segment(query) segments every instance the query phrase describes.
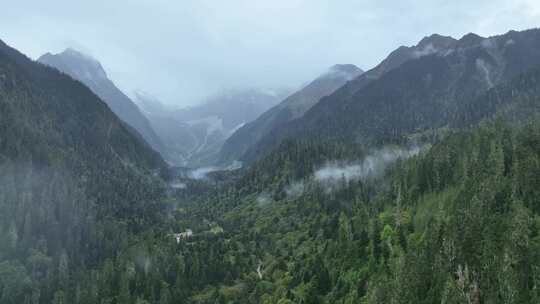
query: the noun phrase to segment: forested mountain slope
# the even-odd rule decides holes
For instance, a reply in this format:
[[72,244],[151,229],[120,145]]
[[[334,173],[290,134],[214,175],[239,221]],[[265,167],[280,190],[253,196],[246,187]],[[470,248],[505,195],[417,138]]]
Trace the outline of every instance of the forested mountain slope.
[[[160,296],[153,295],[150,289],[132,290],[132,297],[160,300],[186,299],[187,303],[484,303],[535,303],[540,299],[536,288],[540,280],[538,251],[540,247],[539,233],[540,211],[538,202],[540,150],[540,124],[538,119],[509,124],[498,118],[472,128],[450,133],[435,140],[432,146],[418,155],[389,165],[382,174],[338,181],[332,187],[315,179],[314,171],[329,159],[366,159],[370,152],[345,144],[324,145],[306,141],[287,144],[257,163],[249,173],[233,187],[203,201],[187,203],[175,212],[176,230],[192,228],[195,236],[177,243],[169,238],[161,239],[151,259],[154,266],[148,276],[141,270],[130,280],[131,284],[145,286],[151,282],[160,289]],[[529,119],[535,116],[531,110],[540,108],[537,79],[523,95],[505,104],[530,104],[526,112]],[[301,182],[304,186],[293,195],[290,186]],[[156,247],[155,240],[147,240],[143,250]],[[124,258],[125,264],[137,256],[135,251]]]
[[[538,117],[540,106],[540,71],[532,70],[478,97],[474,103],[492,107],[497,114],[479,125],[462,116],[462,129],[442,129],[424,133],[415,139],[423,148],[413,153],[396,153],[404,157],[389,158],[386,151],[399,151],[400,147],[385,142],[382,149],[367,148],[356,143],[305,139],[285,142],[276,150],[252,165],[234,185],[199,200],[182,202],[174,213],[173,231],[193,230],[194,235],[177,243],[169,237],[142,241],[138,248],[117,262],[125,266],[137,257],[137,251],[152,252],[150,275],[140,269],[128,280],[132,286],[146,286],[142,289],[130,289],[131,296],[169,303],[182,298],[188,303],[523,303],[538,303],[540,231],[540,206],[538,201],[540,185],[540,121]],[[361,170],[363,164],[370,164],[378,159],[385,161],[379,170],[355,175],[339,169]],[[339,166],[332,179],[321,179],[321,170],[341,162],[349,167]],[[148,283],[160,290],[159,295],[148,288]],[[125,270],[123,277],[129,277],[129,270]]]
[[81,290],[80,286],[88,280],[93,282],[92,270],[104,263],[105,259],[114,257],[120,249],[125,247],[131,233],[139,231],[150,224],[158,226],[161,219],[163,186],[157,175],[166,170],[165,162],[145,142],[112,112],[106,104],[83,84],[54,69],[32,61],[0,41],[0,285],[0,303],[77,303],[85,293],[93,293],[91,289]]
[[[303,138],[314,136],[336,138],[345,137],[349,140],[366,143],[371,143],[383,140],[398,139],[404,134],[428,129],[441,127],[454,122],[455,117],[461,116],[471,107],[470,103],[490,88],[512,79],[526,70],[540,65],[540,30],[535,29],[521,32],[512,31],[503,35],[485,38],[470,33],[459,40],[448,40],[440,47],[435,47],[387,71],[374,80],[359,81],[374,72],[369,71],[322,100],[301,118],[284,125],[264,137],[257,146],[247,152],[243,160],[249,161],[266,154],[280,144],[285,138]],[[476,115],[483,115],[482,109],[477,109]]]
[[113,112],[121,119],[136,130],[150,145],[155,150],[161,153],[164,157],[168,156],[160,139],[156,134],[147,118],[142,114],[136,104],[118,88],[108,77],[101,64],[93,58],[72,49],[67,49],[63,52],[58,54],[45,54],[38,59],[39,62],[51,66],[81,82],[87,86],[108,105]]
[[322,75],[298,91],[289,96],[279,104],[265,112],[255,120],[246,124],[240,128],[226,141],[221,149],[219,163],[228,163],[241,158],[246,151],[258,143],[261,138],[277,127],[290,121],[301,117],[323,97],[329,95],[349,81],[360,75],[363,71],[357,67],[351,64],[339,64],[331,67]]

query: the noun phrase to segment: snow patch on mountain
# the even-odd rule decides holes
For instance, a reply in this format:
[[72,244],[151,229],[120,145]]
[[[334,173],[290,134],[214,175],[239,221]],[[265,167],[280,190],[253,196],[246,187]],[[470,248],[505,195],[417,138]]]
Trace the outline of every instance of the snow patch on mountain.
[[185,123],[191,126],[205,124],[207,125],[206,130],[206,136],[208,136],[214,133],[215,132],[224,132],[223,119],[217,116],[210,116],[204,118],[193,120],[188,121]]
[[487,83],[488,88],[492,88],[494,85],[493,81],[491,78],[491,73],[489,65],[482,59],[478,58],[477,60],[476,58],[476,65],[479,70],[483,73],[485,79],[486,85]]
[[229,131],[227,137],[229,137],[233,134],[238,130],[244,126],[247,123],[243,122],[239,124],[233,128]]

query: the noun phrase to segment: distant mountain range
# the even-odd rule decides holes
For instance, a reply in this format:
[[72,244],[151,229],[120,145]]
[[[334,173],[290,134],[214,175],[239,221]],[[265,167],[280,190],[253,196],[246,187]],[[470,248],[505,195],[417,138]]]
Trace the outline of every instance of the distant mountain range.
[[[10,159],[29,158],[36,164],[59,163],[85,163],[85,167],[101,166],[109,162],[121,160],[150,170],[165,167],[164,163],[158,154],[151,149],[139,135],[117,117],[102,100],[83,84],[60,72],[55,69],[35,62],[0,41],[0,104],[2,108],[2,137],[0,154]],[[100,158],[100,164],[89,164]]]
[[[300,118],[278,126],[247,150],[239,160],[250,162],[264,156],[276,148],[286,139],[313,138],[339,138],[359,143],[373,144],[384,141],[401,141],[405,135],[457,123],[463,116],[473,116],[480,119],[490,113],[474,106],[478,97],[494,86],[510,80],[532,67],[540,66],[540,30],[534,29],[521,32],[512,31],[503,35],[486,38],[473,34],[467,34],[459,40],[438,35],[434,35],[424,38],[418,45],[411,47],[400,47],[389,55],[381,64],[351,81],[330,95],[323,98]],[[475,114],[470,112],[475,108]]]
[[[421,40],[418,44],[410,47],[399,47],[377,66],[365,73],[353,65],[337,65],[289,97],[286,90],[268,91],[257,89],[228,91],[211,97],[200,105],[184,109],[172,110],[146,94],[135,94],[135,104],[108,79],[104,70],[96,60],[70,49],[56,55],[46,54],[38,61],[54,67],[83,82],[108,104],[119,117],[138,131],[149,144],[173,165],[195,167],[214,165],[229,165],[234,161],[251,162],[269,153],[287,139],[320,137],[327,138],[340,138],[360,143],[374,143],[382,141],[401,141],[405,135],[456,123],[469,112],[473,102],[487,90],[514,77],[529,68],[540,64],[540,38],[539,29],[520,32],[512,31],[503,35],[486,38],[470,33],[459,39],[434,34]],[[476,111],[474,117],[481,118],[480,112]]]
[[119,89],[115,85],[108,77],[103,67],[96,59],[72,49],[67,49],[63,52],[58,54],[45,54],[38,59],[39,62],[55,68],[62,72],[67,74],[75,79],[80,81],[87,86],[106,103],[117,116],[140,133],[149,145],[155,150],[161,153],[164,153],[164,147],[161,141],[152,128],[149,122],[130,98]]
[[120,90],[108,77],[100,62],[89,56],[72,49],[67,49],[63,52],[58,54],[48,53],[40,57],[38,61],[49,66],[53,67],[86,85],[107,104],[116,115],[139,133],[152,148],[160,153],[170,164],[191,167],[206,166],[214,163],[223,143],[236,129],[249,122],[281,100],[286,94],[286,90],[268,91],[255,89],[243,90],[232,90],[210,97],[204,104],[184,109],[173,109],[165,107],[155,98],[147,94],[135,93],[135,102]]
[[277,105],[269,110],[252,122],[246,124],[240,128],[226,141],[221,150],[219,162],[225,164],[240,159],[245,152],[257,144],[260,139],[279,126],[297,118],[301,117],[323,97],[330,94],[345,84],[363,73],[361,69],[351,64],[332,65],[326,72],[298,91],[294,93]]
[[173,109],[165,107],[155,98],[147,94],[137,93],[135,100],[149,120],[159,136],[165,144],[169,157],[169,161],[176,165],[191,167],[196,167],[213,165],[217,159],[218,153],[226,139],[239,128],[258,117],[262,113],[282,100],[289,91],[285,89],[274,90],[248,89],[242,90],[230,90],[211,96],[203,103],[199,105],[182,109]]

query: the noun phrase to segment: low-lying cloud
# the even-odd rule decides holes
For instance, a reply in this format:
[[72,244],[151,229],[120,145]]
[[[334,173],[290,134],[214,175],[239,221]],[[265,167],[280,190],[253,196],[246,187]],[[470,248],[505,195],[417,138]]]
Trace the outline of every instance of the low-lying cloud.
[[270,194],[266,192],[263,192],[258,195],[256,199],[257,205],[259,207],[263,207],[273,202],[273,200]]
[[373,177],[380,176],[384,171],[388,165],[399,159],[405,159],[418,154],[422,149],[421,147],[415,146],[408,149],[400,148],[389,148],[387,147],[373,152],[367,156],[361,162],[332,161],[327,163],[321,168],[315,171],[314,176],[314,180],[320,183],[325,183],[336,184],[343,180],[347,182]]
[[198,180],[202,180],[206,179],[208,174],[212,172],[218,171],[221,169],[217,167],[201,167],[203,168],[198,168],[189,172],[188,177],[192,179]]
[[174,189],[178,189],[182,190],[187,188],[187,185],[186,184],[182,182],[177,181],[172,183],[171,182],[170,187]]
[[230,171],[240,169],[242,166],[242,162],[236,161],[234,161],[234,162],[227,166],[223,167],[211,166],[207,167],[203,167],[191,170],[188,174],[188,177],[192,179],[199,180],[204,180],[208,178],[208,174],[213,172],[220,171]]
[[[412,145],[407,147],[389,146],[378,150],[374,150],[361,160],[338,160],[330,161],[314,171],[312,175],[300,180],[292,181],[282,189],[286,196],[286,200],[294,200],[300,197],[305,193],[313,186],[317,185],[322,187],[328,193],[338,190],[344,185],[343,182],[347,183],[364,179],[381,177],[390,165],[400,159],[406,159],[412,157],[429,148],[429,144],[420,146]],[[262,192],[256,198],[257,206],[262,207],[274,202],[271,195],[267,192]]]
[[288,199],[294,199],[300,197],[303,193],[305,189],[305,185],[303,181],[298,181],[300,182],[295,182],[291,184],[285,188],[285,192],[287,196]]

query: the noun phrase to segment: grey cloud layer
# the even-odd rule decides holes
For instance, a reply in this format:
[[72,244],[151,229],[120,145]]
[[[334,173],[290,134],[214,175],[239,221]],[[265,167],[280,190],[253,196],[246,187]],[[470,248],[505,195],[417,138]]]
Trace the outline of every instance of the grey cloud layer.
[[335,63],[354,63],[366,69],[374,65],[399,45],[412,45],[424,36],[436,32],[457,37],[471,31],[486,35],[538,26],[540,14],[540,2],[532,0],[429,1],[425,0],[385,1],[276,0],[268,1],[246,0],[215,1],[207,0],[187,1],[143,0],[82,0],[78,1],[66,0],[21,0],[4,2],[0,22],[0,38],[34,58],[48,51],[58,52],[69,45],[89,53],[101,61],[113,78],[127,93],[140,88],[168,102],[183,105],[192,103],[201,97],[226,87],[251,86],[273,87],[300,85]]

